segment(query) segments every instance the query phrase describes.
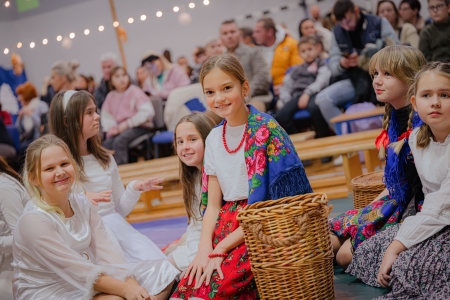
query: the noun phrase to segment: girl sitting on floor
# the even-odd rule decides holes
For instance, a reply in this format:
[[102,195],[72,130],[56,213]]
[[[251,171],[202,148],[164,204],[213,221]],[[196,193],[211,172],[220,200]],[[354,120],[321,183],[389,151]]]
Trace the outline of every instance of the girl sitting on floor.
[[194,113],[184,117],[180,120],[175,128],[174,135],[174,147],[180,160],[180,180],[183,190],[183,197],[188,217],[189,223],[186,235],[186,244],[177,247],[172,253],[168,255],[169,261],[181,271],[185,271],[193,260],[198,250],[198,244],[200,240],[202,224],[201,207],[201,198],[202,170],[204,155],[204,151],[206,138],[214,126],[213,122],[203,113]]
[[129,76],[123,67],[117,66],[111,72],[111,90],[107,95],[101,109],[102,125],[103,131],[106,132],[106,139],[103,143],[106,149],[115,150],[114,156],[118,165],[124,164],[128,163],[128,146],[131,141],[147,133],[154,127],[153,120],[155,113],[154,108],[150,100],[143,90],[136,86],[131,84]]
[[132,227],[125,219],[134,207],[142,192],[154,189],[159,189],[163,187],[156,185],[163,181],[162,179],[150,178],[143,181],[132,181],[124,188],[118,170],[116,162],[110,152],[101,146],[99,134],[99,125],[100,117],[96,112],[97,108],[93,96],[84,90],[78,92],[70,90],[56,95],[53,100],[50,109],[50,122],[51,132],[63,140],[68,146],[80,171],[82,181],[82,185],[90,199],[95,202],[100,202],[96,208],[107,227],[115,235],[128,262],[158,259],[167,259],[162,252],[152,241]]
[[450,63],[433,62],[426,65],[416,76],[416,81],[411,87],[411,102],[424,124],[414,130],[405,136],[404,142],[409,144],[423,187],[425,197],[421,211],[414,216],[409,216],[401,223],[387,229],[361,244],[356,251],[352,262],[346,271],[370,285],[388,287],[392,288],[390,293],[381,297],[381,299],[448,299],[450,292],[450,267],[448,258],[450,254],[450,105]]
[[187,270],[171,299],[257,299],[258,295],[250,266],[249,256],[244,241],[244,233],[236,218],[238,213],[245,205],[261,201],[312,192],[302,164],[287,133],[280,127],[272,117],[256,110],[253,106],[245,104],[245,98],[250,95],[249,84],[245,77],[242,66],[236,58],[230,55],[222,55],[209,58],[202,67],[200,78],[209,108],[218,115],[226,119],[211,131],[206,141],[203,179],[207,174],[208,180],[202,183],[202,203],[206,205],[200,241],[197,254]]
[[376,141],[381,157],[386,159],[386,164],[384,172],[384,181],[386,188],[374,201],[364,208],[357,210],[350,210],[330,220],[330,228],[332,232],[331,239],[337,263],[345,269],[351,261],[353,250],[357,248],[360,243],[382,230],[399,222],[407,210],[413,213],[420,209],[420,202],[423,198],[422,187],[414,163],[409,155],[409,150],[407,144],[397,153],[386,145],[404,138],[410,127],[407,122],[412,109],[407,92],[408,88],[414,81],[414,76],[426,62],[424,56],[418,49],[407,46],[389,46],[376,53],[370,60],[369,70],[373,77],[373,86],[376,92],[377,100],[384,103],[386,110],[383,121],[383,129]]
[[33,200],[28,203],[16,226],[13,242],[14,268],[13,291],[16,300],[40,299],[101,299],[118,300],[167,299],[174,279],[179,272],[166,260],[158,260],[133,263],[127,263],[120,249],[116,248],[104,226],[102,219],[85,195],[71,192],[73,185],[79,184],[80,174],[67,146],[63,141],[52,134],[47,134],[29,145],[25,161],[24,182]]

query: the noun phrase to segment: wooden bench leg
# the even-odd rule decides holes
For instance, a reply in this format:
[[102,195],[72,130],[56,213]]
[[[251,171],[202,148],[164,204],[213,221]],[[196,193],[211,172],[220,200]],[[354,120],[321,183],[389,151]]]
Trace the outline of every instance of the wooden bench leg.
[[370,149],[372,150],[367,150],[363,151],[365,160],[365,164],[368,172],[374,172],[376,167],[379,166],[381,167],[381,161],[378,156],[378,150],[374,149]]
[[347,184],[349,191],[352,191],[351,180],[355,177],[362,175],[362,167],[358,153],[352,153],[354,154],[343,155],[343,165],[345,173],[346,179]]

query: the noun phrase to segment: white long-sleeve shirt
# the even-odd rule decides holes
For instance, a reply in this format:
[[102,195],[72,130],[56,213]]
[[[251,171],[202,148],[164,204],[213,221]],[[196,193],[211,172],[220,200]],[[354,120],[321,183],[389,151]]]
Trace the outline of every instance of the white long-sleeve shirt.
[[443,143],[431,141],[429,146],[425,148],[417,148],[416,144],[417,138],[418,128],[411,133],[409,140],[409,144],[413,154],[416,167],[421,180],[425,197],[423,206],[421,211],[414,216],[407,217],[402,224],[395,239],[401,242],[407,249],[429,238],[450,224],[450,134]]

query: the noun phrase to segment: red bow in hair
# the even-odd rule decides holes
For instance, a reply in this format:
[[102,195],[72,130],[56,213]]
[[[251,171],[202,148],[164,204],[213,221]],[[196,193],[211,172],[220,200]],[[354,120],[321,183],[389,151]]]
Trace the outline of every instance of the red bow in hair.
[[399,141],[404,139],[408,139],[412,131],[412,129],[409,129],[405,132],[399,137],[398,138],[397,140]]
[[382,130],[380,134],[376,139],[375,143],[378,150],[382,147],[381,146],[386,149],[387,145],[388,147],[389,141],[388,133],[386,130]]

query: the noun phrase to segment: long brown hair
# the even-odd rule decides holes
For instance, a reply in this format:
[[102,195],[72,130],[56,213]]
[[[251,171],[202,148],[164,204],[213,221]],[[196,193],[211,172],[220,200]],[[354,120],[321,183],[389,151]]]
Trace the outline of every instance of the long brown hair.
[[[417,97],[418,88],[418,84],[421,78],[424,74],[429,72],[433,72],[438,75],[445,77],[450,81],[450,63],[435,62],[431,62],[427,64],[416,74],[414,83],[410,87],[409,91],[409,95]],[[428,124],[424,123],[421,126],[417,135],[417,148],[425,148],[429,145],[431,138],[435,138]],[[412,118],[411,114],[410,121]]]
[[234,56],[227,54],[220,55],[214,56],[206,60],[201,69],[199,78],[199,82],[203,85],[204,77],[216,67],[222,71],[233,77],[240,82],[241,86],[246,80],[245,73],[242,66],[238,60]]
[[[87,179],[84,170],[83,161],[79,152],[79,137],[82,136],[83,120],[84,112],[90,100],[92,100],[95,104],[95,100],[91,94],[85,91],[78,91],[72,95],[64,110],[63,101],[65,92],[59,92],[52,100],[50,108],[50,128],[51,132],[61,139],[67,144],[74,159],[80,170],[81,181],[86,181]],[[104,169],[109,168],[111,150],[110,151],[101,146],[101,139],[99,135],[95,135],[87,140],[87,149],[97,160]]]
[[[183,198],[189,221],[192,219],[196,219],[196,215],[195,210],[200,211],[200,207],[194,207],[194,203],[198,202],[197,196],[195,192],[196,188],[196,183],[201,183],[201,172],[196,166],[188,166],[179,159],[179,166],[180,180],[183,192]],[[208,135],[215,125],[211,119],[206,115],[202,113],[197,113],[195,112],[180,119],[174,130],[174,139],[173,146],[176,152],[177,147],[176,138],[177,127],[182,123],[189,122],[193,124],[201,138],[203,142],[203,146],[205,146],[205,142]]]
[[80,173],[78,169],[68,147],[63,140],[52,134],[47,134],[32,142],[27,148],[24,168],[23,173],[23,180],[28,192],[38,207],[48,212],[52,212],[53,211],[59,214],[62,220],[64,220],[65,216],[62,210],[57,206],[47,203],[51,200],[47,195],[46,191],[42,189],[41,168],[41,155],[43,150],[52,146],[57,146],[63,149],[74,168],[74,172],[75,176],[74,180],[74,184],[79,184],[80,180]]
[[6,160],[6,159],[1,156],[0,157],[0,173],[4,173],[12,177],[21,183],[22,183],[22,177],[13,169],[9,166]]
[[[382,49],[373,55],[369,63],[369,72],[372,76],[377,66],[379,70],[385,70],[408,86],[408,89],[414,82],[415,75],[426,63],[425,58],[421,51],[413,47],[400,45],[393,46],[389,46]],[[391,115],[395,108],[389,103],[385,103],[385,113],[383,118],[382,129],[388,131]],[[382,160],[385,158],[386,149],[382,146],[380,149],[379,156]],[[403,141],[402,139],[402,143],[396,145],[396,149],[401,148]],[[404,95],[408,98],[408,93]]]

